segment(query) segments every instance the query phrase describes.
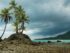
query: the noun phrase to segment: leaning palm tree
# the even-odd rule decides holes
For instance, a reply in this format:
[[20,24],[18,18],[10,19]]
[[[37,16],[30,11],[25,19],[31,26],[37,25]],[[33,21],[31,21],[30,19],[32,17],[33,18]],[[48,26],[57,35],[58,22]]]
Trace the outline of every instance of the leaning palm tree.
[[1,12],[0,16],[1,16],[2,21],[5,23],[5,27],[3,32],[0,38],[2,38],[4,34],[8,23],[11,19],[13,17],[11,17],[8,9],[4,8]]

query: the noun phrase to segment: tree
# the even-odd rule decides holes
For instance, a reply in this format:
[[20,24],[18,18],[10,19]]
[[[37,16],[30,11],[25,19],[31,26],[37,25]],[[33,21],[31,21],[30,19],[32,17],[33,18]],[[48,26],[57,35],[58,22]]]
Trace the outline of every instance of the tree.
[[2,20],[5,24],[4,30],[0,38],[2,38],[4,34],[8,23],[12,18],[10,15],[9,10],[6,8],[5,8],[2,10],[0,15]]
[[8,8],[11,9],[15,9],[17,4],[16,5],[15,0],[13,0],[8,4],[12,5]]
[[28,22],[28,20],[29,22],[28,17],[25,12],[21,5],[19,5],[16,10],[18,21],[20,24],[21,22],[21,27],[19,28],[23,31],[21,32],[22,34],[24,29],[25,29],[24,23]]
[[18,27],[19,23],[17,19],[13,24],[16,28],[15,31],[16,29],[16,34],[18,34]]
[[14,25],[16,28],[16,34],[18,34],[18,23],[19,25],[17,17],[17,13],[16,9],[17,9],[16,5],[17,5],[15,2],[15,0],[13,0],[8,4],[12,5],[8,8],[11,10],[13,9],[13,13],[15,16],[14,20],[15,19]]
[[21,26],[20,29],[23,31],[21,33],[23,33],[24,28],[25,30],[24,23],[27,22],[28,22],[28,16],[26,16],[26,14],[24,10],[21,5],[17,5],[15,1],[16,0],[14,0],[10,2],[10,6],[11,4],[10,9],[11,11],[13,8],[13,13],[15,17],[14,20],[15,18],[14,25],[16,28],[16,34],[20,33],[18,31],[19,29],[19,25],[21,22]]

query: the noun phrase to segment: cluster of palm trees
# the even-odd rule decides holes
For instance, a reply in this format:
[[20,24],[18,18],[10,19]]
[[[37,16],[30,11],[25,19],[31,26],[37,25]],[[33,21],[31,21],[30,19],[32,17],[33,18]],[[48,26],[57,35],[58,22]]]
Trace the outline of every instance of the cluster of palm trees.
[[[27,22],[28,22],[28,17],[25,12],[21,5],[16,5],[18,4],[14,1],[16,0],[12,0],[9,4],[11,5],[7,8],[5,8],[1,11],[0,16],[1,20],[5,23],[5,27],[3,32],[0,38],[2,38],[5,32],[7,25],[11,20],[14,26],[15,26],[16,34],[20,33],[19,32],[18,30],[21,30],[21,33],[23,33],[23,31],[25,28],[24,23]],[[21,25],[19,28],[20,23]],[[15,21],[12,21],[13,20]]]

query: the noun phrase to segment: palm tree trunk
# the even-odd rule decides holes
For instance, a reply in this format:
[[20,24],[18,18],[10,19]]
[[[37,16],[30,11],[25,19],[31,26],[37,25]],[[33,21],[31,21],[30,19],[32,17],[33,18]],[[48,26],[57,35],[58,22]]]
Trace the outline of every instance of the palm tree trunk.
[[6,30],[7,24],[6,22],[4,30],[0,38],[2,38]]
[[23,21],[21,28],[22,26],[22,32],[21,33],[23,34],[24,27],[24,23]]
[[23,33],[23,28],[22,30],[22,35]]
[[16,30],[16,34],[18,34],[18,25],[17,23]]

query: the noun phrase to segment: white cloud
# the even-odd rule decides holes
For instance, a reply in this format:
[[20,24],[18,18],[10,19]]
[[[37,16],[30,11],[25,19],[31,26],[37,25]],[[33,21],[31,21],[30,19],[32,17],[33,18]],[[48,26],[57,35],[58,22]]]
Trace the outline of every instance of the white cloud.
[[29,29],[24,31],[24,33],[31,35],[33,34],[41,31],[39,28],[35,28],[33,29]]
[[[11,31],[6,31],[3,37],[1,38],[5,39],[3,38],[7,38],[12,34],[16,32]],[[0,35],[1,35],[1,34],[0,33]]]
[[[35,29],[27,29],[23,32],[26,34],[30,37],[32,38],[30,39],[33,39],[32,35],[36,33],[42,31],[38,28],[33,28]],[[15,30],[13,29],[11,24],[8,24],[4,35],[3,38],[3,39],[8,37],[12,34],[16,32],[12,30]],[[3,33],[4,25],[3,25],[1,26],[0,27],[0,35]]]

